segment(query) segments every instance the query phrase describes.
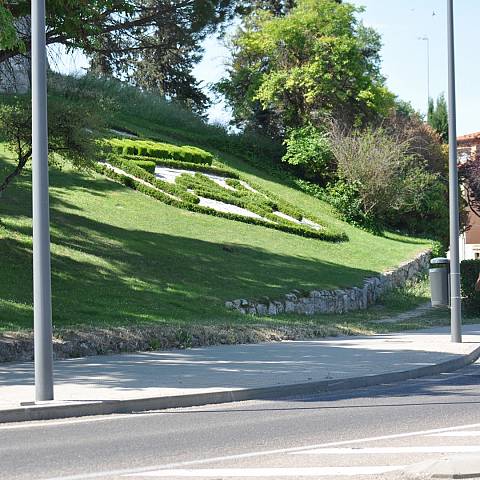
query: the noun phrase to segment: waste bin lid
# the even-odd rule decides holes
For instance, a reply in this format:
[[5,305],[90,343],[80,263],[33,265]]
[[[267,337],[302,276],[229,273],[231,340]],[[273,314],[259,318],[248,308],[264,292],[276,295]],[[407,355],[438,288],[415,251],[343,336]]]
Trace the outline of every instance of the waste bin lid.
[[430,263],[435,265],[444,264],[449,264],[450,262],[451,261],[447,258],[443,257],[438,257],[430,260]]

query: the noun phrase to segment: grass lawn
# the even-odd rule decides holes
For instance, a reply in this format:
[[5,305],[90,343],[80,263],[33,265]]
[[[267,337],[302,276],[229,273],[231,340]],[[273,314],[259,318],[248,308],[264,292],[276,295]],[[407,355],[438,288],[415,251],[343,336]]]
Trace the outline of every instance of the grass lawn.
[[[332,243],[306,238],[261,227],[190,212],[171,207],[94,174],[74,172],[67,168],[50,170],[51,194],[53,318],[55,327],[78,325],[127,325],[133,323],[200,323],[204,324],[318,322],[329,321],[326,316],[313,318],[286,316],[271,318],[248,317],[224,310],[225,300],[244,297],[251,298],[267,295],[274,298],[294,289],[335,288],[360,285],[365,277],[397,265],[428,246],[428,241],[392,234],[381,237],[371,235],[332,218],[330,208],[320,201],[274,180],[237,159],[225,155],[222,160],[285,199],[316,215],[341,226],[351,239],[347,242]],[[7,189],[0,202],[0,331],[32,328],[31,182],[28,171]],[[3,147],[0,151],[0,172],[9,161]]]

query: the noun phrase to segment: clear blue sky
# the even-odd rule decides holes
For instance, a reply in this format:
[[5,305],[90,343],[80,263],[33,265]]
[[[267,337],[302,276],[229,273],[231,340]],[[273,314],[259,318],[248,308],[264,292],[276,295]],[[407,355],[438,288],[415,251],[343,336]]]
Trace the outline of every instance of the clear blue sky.
[[[447,92],[446,0],[350,0],[350,2],[366,8],[361,17],[366,25],[375,28],[382,36],[383,41],[382,56],[382,69],[390,89],[402,99],[410,101],[416,109],[425,112],[427,104],[427,63],[426,42],[418,40],[418,37],[428,37],[430,45],[430,94],[435,98],[442,92]],[[456,27],[457,94],[457,118],[459,135],[480,131],[480,89],[478,80],[480,76],[480,64],[478,60],[477,33],[479,29],[480,9],[480,0],[454,0]],[[195,70],[195,75],[206,84],[217,81],[224,74],[224,65],[228,57],[228,52],[221,41],[209,37],[205,42],[205,57]],[[58,69],[72,73],[87,65],[83,55],[69,56],[60,53]],[[229,115],[225,110],[225,106],[221,103],[212,108],[210,114],[211,120],[228,121]]]
[[[447,92],[447,49],[446,26],[446,0],[350,0],[353,4],[366,7],[365,12],[361,16],[366,26],[374,27],[382,36],[383,43],[382,54],[382,69],[390,89],[402,99],[410,101],[416,109],[425,112],[427,104],[427,63],[426,42],[418,40],[418,37],[428,37],[430,45],[430,95],[435,98],[442,92]],[[457,130],[460,135],[480,130],[480,64],[478,60],[477,33],[479,29],[480,9],[480,0],[454,0],[456,32],[457,90]],[[205,44],[206,54],[204,59],[195,71],[198,78],[208,83],[218,80],[222,75],[228,53],[220,41],[209,38]],[[222,104],[213,108],[211,118],[221,120],[228,118],[222,111]]]

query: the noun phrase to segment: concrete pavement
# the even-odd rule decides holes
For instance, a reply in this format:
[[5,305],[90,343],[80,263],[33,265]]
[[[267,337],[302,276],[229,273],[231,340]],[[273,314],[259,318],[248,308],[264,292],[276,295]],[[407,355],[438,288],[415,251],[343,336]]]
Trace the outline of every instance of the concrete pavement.
[[91,357],[55,361],[55,401],[34,405],[33,363],[8,363],[0,365],[0,422],[56,418],[179,407],[251,399],[287,397],[285,396],[339,390],[392,382],[455,370],[472,362],[480,356],[480,325],[464,326],[464,343],[451,344],[448,327],[412,332],[356,337],[342,337],[314,340],[246,345],[209,347],[183,350]]

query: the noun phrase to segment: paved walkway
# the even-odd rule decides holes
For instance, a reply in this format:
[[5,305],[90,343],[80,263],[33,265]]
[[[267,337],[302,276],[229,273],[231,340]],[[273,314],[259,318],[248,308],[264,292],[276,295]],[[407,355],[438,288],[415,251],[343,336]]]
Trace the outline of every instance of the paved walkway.
[[[383,334],[361,337],[340,337],[314,340],[231,346],[222,346],[160,352],[151,352],[60,360],[55,362],[55,401],[64,403],[121,401],[126,402],[137,399],[176,397],[182,395],[195,395],[216,392],[238,392],[254,389],[318,382],[333,385],[339,380],[345,389],[359,384],[349,384],[351,379],[378,376],[378,383],[388,381],[394,373],[424,369],[416,376],[429,374],[429,370],[445,362],[455,363],[449,369],[462,367],[458,362],[470,355],[468,362],[480,351],[480,325],[464,326],[463,344],[451,344],[448,327],[398,334]],[[33,363],[0,363],[0,422],[4,411],[20,408],[22,402],[32,402],[34,398]],[[209,403],[207,395],[201,403]]]

